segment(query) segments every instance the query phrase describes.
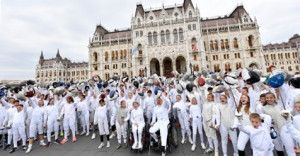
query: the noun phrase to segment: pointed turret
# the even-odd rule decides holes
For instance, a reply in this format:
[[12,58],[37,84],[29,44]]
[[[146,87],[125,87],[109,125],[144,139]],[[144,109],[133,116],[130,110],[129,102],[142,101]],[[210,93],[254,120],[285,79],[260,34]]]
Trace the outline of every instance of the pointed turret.
[[59,50],[59,48],[57,51],[56,58],[61,58],[61,56]]
[[44,60],[44,58],[43,51],[41,51],[40,59],[39,60],[39,64],[42,64]]

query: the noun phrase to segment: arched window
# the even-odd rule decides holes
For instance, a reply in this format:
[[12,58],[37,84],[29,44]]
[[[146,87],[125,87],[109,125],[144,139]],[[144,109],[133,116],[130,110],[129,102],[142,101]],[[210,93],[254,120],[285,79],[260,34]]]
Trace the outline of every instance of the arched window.
[[174,43],[177,43],[178,41],[178,34],[177,29],[174,29],[173,32],[174,39]]
[[234,48],[237,49],[239,48],[238,42],[237,38],[234,38],[233,43]]
[[212,40],[210,42],[210,50],[214,50],[214,44]]
[[231,63],[226,63],[225,66],[225,70],[226,72],[230,72],[231,71],[230,64]]
[[224,50],[225,48],[225,44],[223,38],[221,41],[221,50]]
[[120,50],[120,59],[123,59],[123,50]]
[[214,48],[217,52],[218,51],[219,45],[218,46],[218,41],[216,40],[215,39]]
[[93,58],[94,62],[97,62],[98,60],[98,55],[95,51],[93,54]]
[[253,35],[249,35],[248,38],[248,43],[249,47],[253,47],[253,42],[254,38]]
[[115,51],[115,59],[118,59],[118,51]]
[[228,39],[225,39],[225,47],[228,51],[230,47],[229,48],[229,43]]
[[125,49],[123,52],[123,58],[126,59],[127,55],[127,51]]
[[115,54],[113,50],[112,52],[112,60],[116,59],[115,58]]
[[192,38],[191,42],[192,44],[192,50],[193,52],[197,52],[198,51],[197,42],[196,38]]
[[161,36],[161,44],[165,44],[165,32],[162,30],[160,34]]
[[152,33],[150,31],[148,34],[148,44],[151,45],[152,45]]
[[184,40],[183,29],[181,28],[179,28],[179,40],[182,42]]
[[168,30],[166,30],[166,41],[169,45],[171,43],[170,38],[170,31]]
[[153,35],[153,42],[156,46],[157,44],[157,32],[154,32]]
[[236,63],[236,70],[240,69],[241,67],[242,69],[242,66],[240,62]]
[[215,64],[214,67],[214,72],[219,72],[220,71],[220,67],[219,64]]
[[192,11],[189,11],[189,18],[192,18],[193,14],[192,15]]
[[105,61],[108,61],[108,56],[109,58],[108,53],[108,52],[105,52]]

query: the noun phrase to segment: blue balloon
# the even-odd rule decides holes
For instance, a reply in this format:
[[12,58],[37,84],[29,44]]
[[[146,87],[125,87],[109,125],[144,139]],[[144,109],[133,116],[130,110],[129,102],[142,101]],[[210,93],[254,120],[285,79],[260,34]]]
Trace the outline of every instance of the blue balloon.
[[285,78],[283,74],[277,74],[275,75],[271,75],[268,79],[268,85],[274,88],[276,88],[280,87],[284,84],[285,80]]
[[2,90],[1,88],[0,93],[0,97],[4,97],[6,94],[3,88]]
[[97,83],[98,90],[99,88],[100,90],[103,86],[102,83]]

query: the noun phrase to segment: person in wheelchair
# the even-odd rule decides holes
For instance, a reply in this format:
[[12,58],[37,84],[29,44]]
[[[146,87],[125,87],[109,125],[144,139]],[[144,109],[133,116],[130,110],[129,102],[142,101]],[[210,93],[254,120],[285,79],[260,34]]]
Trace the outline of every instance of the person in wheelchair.
[[134,139],[134,143],[132,147],[132,149],[141,149],[143,148],[142,141],[142,136],[143,128],[145,127],[145,123],[143,109],[141,108],[139,103],[135,101],[134,103],[133,101],[133,109],[131,111],[130,121],[131,121],[133,137]]
[[151,125],[151,128],[149,130],[150,133],[155,142],[158,142],[158,138],[156,134],[156,133],[159,129],[160,133],[161,144],[162,156],[164,156],[166,153],[167,146],[166,148],[167,143],[168,131],[168,126],[170,122],[169,120],[169,116],[168,115],[171,108],[167,99],[165,95],[161,96],[158,96],[156,102],[156,106],[154,109],[152,121],[150,125]]

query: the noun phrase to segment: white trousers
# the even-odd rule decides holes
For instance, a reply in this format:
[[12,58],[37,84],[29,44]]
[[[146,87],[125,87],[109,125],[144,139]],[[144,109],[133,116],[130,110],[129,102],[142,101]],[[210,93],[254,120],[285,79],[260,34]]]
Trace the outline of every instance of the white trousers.
[[209,123],[207,122],[203,122],[203,126],[205,134],[207,138],[209,145],[209,147],[213,149],[214,148],[216,150],[218,150],[218,140],[216,134],[216,130],[210,127],[209,128]]
[[185,115],[179,112],[178,113],[178,117],[181,129],[182,137],[185,138],[185,134],[188,134],[188,137],[191,137],[191,133],[189,121],[187,120],[189,120],[188,116]]
[[127,126],[128,126],[127,122],[125,122],[121,125],[117,122],[116,123],[117,136],[118,142],[120,145],[122,142],[122,136],[123,138],[125,145],[127,142]]
[[159,130],[160,132],[161,142],[161,146],[162,146],[166,147],[167,143],[168,130],[168,126],[169,122],[168,120],[164,121],[162,120],[160,120],[156,122],[149,130],[150,133],[153,138],[157,141],[158,141],[157,136],[155,133]]
[[134,124],[132,124],[132,131],[134,139],[134,143],[138,143],[141,144],[142,136],[143,129],[145,125],[145,123],[139,123],[138,125]]
[[79,117],[81,126],[82,126],[83,132],[88,132],[90,127],[89,120],[89,111],[85,111],[87,112],[82,112]]
[[245,147],[247,143],[249,140],[249,135],[248,135],[245,133],[241,131],[240,132],[238,138],[237,146],[238,150],[243,151],[245,150]]
[[197,132],[198,132],[200,136],[200,142],[202,143],[204,142],[203,135],[202,121],[200,120],[202,120],[201,117],[196,117],[192,119],[192,123],[193,139],[193,144],[197,144],[196,143],[197,138],[196,140]]
[[67,139],[69,132],[70,129],[72,133],[72,135],[73,139],[75,136],[75,126],[76,122],[75,121],[75,117],[65,117],[63,121],[64,133],[64,138]]
[[228,140],[228,136],[229,134],[233,147],[234,153],[238,153],[237,144],[237,134],[236,129],[232,130],[230,128],[226,127],[222,124],[220,126],[220,131],[221,137],[222,147],[223,155],[227,155],[227,148]]
[[280,130],[280,138],[284,146],[286,152],[288,156],[296,156],[294,149],[294,142],[291,135],[288,130],[286,125],[284,125]]
[[22,140],[22,145],[25,146],[26,144],[26,140],[25,125],[23,124],[16,124],[18,125],[14,125],[12,126],[13,136],[13,142],[14,148],[17,148],[17,143],[20,137]]
[[57,139],[57,135],[59,130],[59,124],[57,120],[55,119],[57,118],[48,118],[47,123],[47,138],[48,142],[51,142],[51,133],[54,132],[55,132],[55,139]]
[[43,124],[42,120],[31,120],[30,126],[29,130],[30,128],[29,137],[31,138],[35,138],[37,133],[40,135],[43,134]]

